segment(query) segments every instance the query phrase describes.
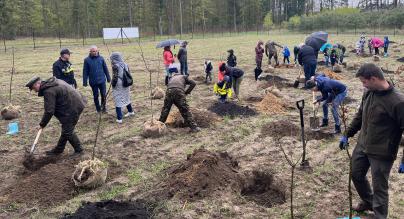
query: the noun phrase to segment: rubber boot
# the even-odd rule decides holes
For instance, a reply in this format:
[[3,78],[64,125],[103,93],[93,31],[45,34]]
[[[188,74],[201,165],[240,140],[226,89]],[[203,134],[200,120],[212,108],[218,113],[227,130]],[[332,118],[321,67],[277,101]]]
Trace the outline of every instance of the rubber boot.
[[170,76],[166,76],[165,79],[165,85],[167,86],[168,85],[169,77]]
[[335,134],[340,134],[341,133],[341,129],[340,125],[335,125]]
[[328,125],[328,119],[323,119],[322,124],[321,123],[320,127],[327,127]]

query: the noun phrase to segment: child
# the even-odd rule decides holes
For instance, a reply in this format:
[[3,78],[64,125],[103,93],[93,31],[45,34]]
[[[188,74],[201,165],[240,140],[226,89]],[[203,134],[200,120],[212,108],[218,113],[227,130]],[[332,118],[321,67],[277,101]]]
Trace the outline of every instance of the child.
[[[205,82],[207,84],[211,82],[212,80],[211,72],[213,69],[213,67],[210,60],[206,60],[204,66],[205,71],[206,75]],[[209,77],[209,81],[208,83],[208,79]]]
[[372,55],[373,51],[373,47],[371,39],[370,40],[369,38],[368,43],[369,54]]
[[219,83],[215,83],[214,88],[214,93],[219,96],[219,102],[221,103],[225,103],[227,99],[232,97],[232,93],[230,77],[226,75],[227,76],[224,76],[223,80],[218,82]]
[[332,48],[331,51],[330,56],[330,60],[332,68],[334,68],[335,63],[336,64],[338,57],[337,53],[337,49],[336,48]]
[[229,55],[227,59],[227,65],[231,67],[235,67],[237,64],[237,58],[234,54],[234,51],[235,50],[231,49],[227,51],[229,54]]
[[290,53],[290,52],[287,46],[284,46],[283,53],[284,59],[283,61],[285,65],[287,63],[285,62],[287,59],[288,64],[290,64],[290,59],[289,61]]
[[329,61],[330,63],[329,48],[328,47],[324,49],[323,54],[324,54],[325,66],[328,67]]
[[384,56],[387,57],[388,55],[388,49],[390,41],[389,42],[388,36],[385,36],[384,39]]

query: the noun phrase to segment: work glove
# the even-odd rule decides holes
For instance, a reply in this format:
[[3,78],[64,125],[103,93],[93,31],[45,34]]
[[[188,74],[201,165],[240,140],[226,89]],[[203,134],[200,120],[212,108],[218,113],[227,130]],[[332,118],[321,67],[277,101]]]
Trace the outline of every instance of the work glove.
[[404,163],[401,163],[399,167],[398,173],[399,172],[400,173],[404,173]]
[[344,150],[349,146],[348,137],[344,136],[342,136],[340,140],[340,142],[339,146],[341,150]]

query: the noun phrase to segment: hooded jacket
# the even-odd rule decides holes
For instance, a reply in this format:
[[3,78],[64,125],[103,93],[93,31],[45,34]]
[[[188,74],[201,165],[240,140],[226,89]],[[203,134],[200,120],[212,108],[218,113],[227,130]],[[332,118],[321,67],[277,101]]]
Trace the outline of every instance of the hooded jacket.
[[[357,145],[362,151],[368,155],[378,159],[391,160],[396,159],[404,127],[404,95],[398,92],[391,84],[389,90],[379,91],[368,91],[363,95],[361,104],[359,109],[347,130],[345,134],[348,137],[353,137],[360,129],[360,133],[358,137]],[[404,157],[403,155],[402,164],[404,161]]]
[[105,61],[103,57],[99,55],[95,56],[90,56],[90,55],[84,60],[83,69],[83,86],[87,86],[88,79],[89,81],[90,86],[92,86],[105,83],[106,81],[110,82],[111,80],[110,74]]
[[322,93],[322,97],[317,101],[325,101],[328,103],[332,102],[335,97],[336,96],[344,92],[347,88],[345,85],[338,81],[334,80],[331,79],[323,75],[320,75],[315,78],[318,90]]
[[283,52],[284,57],[289,57],[290,55],[290,51],[288,47],[285,47],[283,51]]
[[40,123],[41,128],[46,126],[54,115],[62,124],[67,124],[73,120],[78,118],[81,113],[85,107],[85,104],[82,97],[80,93],[71,86],[62,80],[61,80],[54,77],[42,82],[37,96],[44,96],[44,114]]
[[256,62],[258,62],[262,61],[264,52],[265,52],[264,49],[265,48],[262,48],[263,43],[261,42],[259,42],[256,47],[255,50],[256,58]]
[[229,50],[229,55],[227,59],[227,65],[232,66],[230,67],[235,67],[237,64],[237,57],[235,56],[233,51],[231,50]]

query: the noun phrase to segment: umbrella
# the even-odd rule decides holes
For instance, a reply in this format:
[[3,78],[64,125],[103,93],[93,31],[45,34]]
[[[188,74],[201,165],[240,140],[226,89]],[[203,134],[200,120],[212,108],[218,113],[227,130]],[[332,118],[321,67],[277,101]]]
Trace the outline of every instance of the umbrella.
[[381,38],[374,37],[372,39],[371,37],[371,42],[374,48],[378,48],[383,47],[384,43],[383,40],[379,39]]
[[167,40],[161,41],[161,42],[157,44],[156,48],[163,48],[167,46],[171,46],[179,44],[181,44],[182,41],[180,41],[176,39],[169,39]]
[[327,33],[323,31],[318,31],[320,32],[315,32],[308,36],[305,41],[305,44],[312,47],[315,51],[319,51],[322,46],[327,42],[328,38],[328,33]]
[[324,50],[328,48],[329,49],[330,49],[334,46],[333,45],[329,43],[325,43],[320,49],[321,52],[325,51]]

